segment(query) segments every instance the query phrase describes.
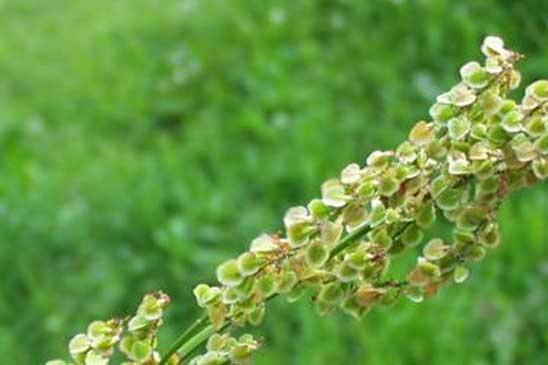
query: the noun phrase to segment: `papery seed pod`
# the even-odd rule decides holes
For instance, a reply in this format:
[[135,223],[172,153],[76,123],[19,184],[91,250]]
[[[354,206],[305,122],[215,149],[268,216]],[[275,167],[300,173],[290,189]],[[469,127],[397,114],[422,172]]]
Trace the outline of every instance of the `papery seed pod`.
[[135,341],[132,345],[130,352],[130,358],[133,360],[141,363],[146,361],[151,357],[153,349],[152,348],[149,344],[144,341]]
[[413,143],[419,146],[424,146],[431,142],[433,138],[432,125],[424,121],[420,121],[415,125],[411,131],[409,136],[409,140]]
[[427,243],[423,249],[423,255],[429,260],[439,260],[446,256],[449,252],[450,248],[449,246],[444,244],[442,240],[437,238],[431,240]]
[[436,218],[436,210],[434,205],[430,203],[424,203],[420,208],[415,218],[417,225],[422,228],[429,228],[435,222]]
[[533,161],[532,165],[532,169],[536,177],[541,180],[548,178],[548,159],[544,158],[540,158]]
[[349,263],[345,261],[340,265],[339,266],[336,273],[337,276],[341,282],[350,282],[355,280],[359,277],[360,273],[360,272],[352,267]]
[[543,101],[548,100],[548,80],[540,80],[535,82],[528,86],[526,90],[526,94],[531,95],[538,99],[539,100]]
[[108,358],[103,356],[97,352],[93,350],[87,352],[85,359],[85,365],[107,365],[108,363]]
[[250,252],[245,252],[239,256],[238,260],[239,270],[244,277],[254,275],[260,268],[261,262],[254,253]]
[[78,355],[79,354],[84,353],[90,349],[91,345],[90,341],[89,340],[85,334],[78,334],[71,339],[69,343],[69,350],[70,354],[74,357]]
[[360,305],[357,300],[355,296],[350,296],[342,301],[340,305],[341,310],[346,313],[357,319],[359,319],[371,308],[367,308]]
[[455,283],[459,284],[463,282],[468,278],[469,274],[469,272],[467,268],[461,265],[458,265],[453,272],[453,278]]
[[379,193],[383,196],[391,196],[397,192],[399,190],[400,182],[393,176],[388,175],[381,178],[379,183],[378,188]]
[[448,125],[448,132],[451,139],[455,140],[459,140],[464,138],[468,133],[470,131],[471,125],[470,121],[466,117],[460,116],[449,120]]
[[288,293],[297,283],[298,282],[298,278],[294,271],[287,270],[283,270],[280,274],[277,281],[277,291],[281,293]]
[[222,285],[229,286],[237,286],[243,281],[243,277],[237,260],[232,259],[227,261],[220,265],[217,269],[217,278]]
[[430,108],[429,113],[435,122],[443,125],[455,115],[455,109],[451,105],[436,103]]
[[327,206],[335,207],[336,208],[344,206],[349,199],[349,197],[346,193],[344,186],[336,179],[332,179],[325,182],[322,186],[322,202]]
[[411,224],[402,232],[401,237],[401,242],[407,247],[414,247],[420,243],[422,241],[423,237],[423,233],[420,228],[416,225],[415,224]]
[[319,268],[323,266],[327,261],[329,257],[329,249],[326,243],[321,240],[316,240],[310,244],[306,249],[306,262],[311,266],[315,268]]
[[263,233],[252,241],[250,247],[250,251],[256,253],[261,253],[277,251],[279,249],[278,245],[274,241],[273,237],[265,233]]
[[486,87],[490,80],[490,75],[481,67],[479,63],[475,62],[470,62],[461,67],[460,72],[462,78],[465,83],[469,86],[473,88],[480,89]]
[[333,305],[335,305],[343,299],[344,293],[340,283],[335,282],[324,285],[321,289],[318,295],[317,300]]
[[344,168],[341,173],[341,182],[344,184],[353,184],[359,181],[362,175],[361,169],[359,165],[355,163],[352,163]]
[[264,303],[260,303],[262,304],[256,306],[252,311],[248,313],[248,321],[251,325],[256,326],[260,325],[262,322],[264,318],[265,312],[265,307]]
[[406,296],[412,301],[416,303],[421,303],[424,299],[424,294],[422,288],[414,286],[409,286],[411,287],[406,288],[405,293]]
[[307,207],[310,212],[311,216],[315,219],[319,220],[327,218],[331,210],[328,206],[324,204],[322,200],[318,199],[314,199],[312,200],[311,200]]
[[536,141],[535,145],[539,151],[541,153],[544,155],[548,155],[548,134],[545,134]]
[[342,224],[326,221],[321,224],[320,229],[320,239],[324,242],[329,245],[335,245],[339,241],[343,231],[343,227]]
[[485,257],[486,253],[485,249],[481,246],[477,245],[478,246],[472,246],[466,253],[466,258],[472,261],[476,261],[476,262],[480,261]]
[[384,205],[380,199],[374,199],[371,203],[371,210],[369,218],[369,223],[371,227],[374,227],[380,224],[384,221],[386,213],[386,209]]
[[258,294],[263,298],[267,298],[274,294],[277,288],[275,279],[274,274],[270,273],[266,273],[257,279],[255,285],[255,289]]

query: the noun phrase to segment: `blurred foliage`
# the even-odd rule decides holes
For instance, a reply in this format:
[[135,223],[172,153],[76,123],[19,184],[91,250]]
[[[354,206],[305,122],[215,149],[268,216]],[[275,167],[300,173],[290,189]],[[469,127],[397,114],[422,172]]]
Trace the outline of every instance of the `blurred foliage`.
[[[201,0],[17,0],[0,2],[0,323],[0,354],[12,364],[36,364],[65,353],[66,340],[93,319],[122,315],[134,309],[143,293],[156,288],[168,292],[175,300],[163,333],[164,347],[197,313],[190,291],[196,282],[213,280],[215,265],[247,246],[258,233],[278,229],[284,209],[318,195],[320,183],[350,162],[362,160],[370,150],[393,147],[404,138],[415,121],[426,116],[433,97],[458,80],[458,66],[479,56],[479,46],[485,34],[497,34],[528,56],[522,66],[525,83],[548,75],[548,3],[544,0],[503,1],[397,0],[360,1],[354,0],[241,1]],[[255,363],[262,364],[540,364],[548,364],[548,229],[548,188],[544,186],[513,196],[502,208],[503,246],[474,270],[466,286],[449,288],[420,306],[404,300],[393,308],[376,310],[359,323],[342,316],[318,319],[306,301],[299,304],[276,303],[261,331],[269,342]]]

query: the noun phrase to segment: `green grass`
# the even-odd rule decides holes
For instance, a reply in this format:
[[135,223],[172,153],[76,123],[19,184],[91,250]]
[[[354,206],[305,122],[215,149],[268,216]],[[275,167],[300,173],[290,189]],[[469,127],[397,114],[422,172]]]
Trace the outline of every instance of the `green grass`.
[[[318,195],[321,182],[334,175],[350,161],[361,162],[371,150],[395,147],[418,118],[425,118],[433,97],[457,81],[459,65],[479,56],[479,46],[485,34],[498,34],[528,57],[522,64],[525,82],[548,75],[548,4],[544,1],[458,1],[264,1],[175,0],[18,1],[0,1],[0,305],[0,354],[12,364],[39,364],[65,353],[65,341],[92,320],[130,312],[147,290],[163,289],[173,297],[174,304],[163,332],[164,346],[197,314],[190,288],[200,281],[212,281],[215,265],[247,246],[258,233],[278,229],[284,210]],[[262,329],[267,345],[254,363],[265,365],[276,364],[546,364],[548,360],[548,229],[548,188],[540,187],[513,196],[500,210],[504,245],[474,269],[467,285],[447,289],[420,306],[404,300],[392,308],[376,310],[359,323],[340,315],[320,320],[305,301],[296,305],[277,302]]]

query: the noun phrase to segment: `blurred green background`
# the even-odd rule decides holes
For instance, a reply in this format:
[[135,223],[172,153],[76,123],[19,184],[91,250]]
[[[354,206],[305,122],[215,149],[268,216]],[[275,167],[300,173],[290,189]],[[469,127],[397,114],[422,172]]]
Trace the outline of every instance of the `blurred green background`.
[[[349,162],[362,162],[369,151],[395,147],[418,118],[424,118],[434,97],[458,80],[458,67],[469,59],[480,59],[479,45],[486,34],[499,34],[512,47],[528,55],[522,66],[525,83],[548,75],[548,3],[544,0],[499,1],[403,0],[395,1],[333,0],[256,1],[186,0],[1,0],[0,9],[0,350],[4,364],[38,364],[66,354],[66,341],[90,321],[131,312],[145,292],[159,288],[171,294],[174,302],[162,334],[163,347],[197,314],[190,288],[200,281],[213,281],[214,266],[245,248],[258,233],[278,229],[284,210],[318,195],[320,182],[337,174]],[[501,207],[503,246],[474,269],[467,285],[445,289],[436,297],[418,306],[404,299],[392,308],[379,308],[358,323],[340,314],[320,320],[306,301],[293,305],[274,303],[261,332],[268,343],[253,363],[265,365],[380,364],[548,364],[548,186],[541,186],[515,195]]]

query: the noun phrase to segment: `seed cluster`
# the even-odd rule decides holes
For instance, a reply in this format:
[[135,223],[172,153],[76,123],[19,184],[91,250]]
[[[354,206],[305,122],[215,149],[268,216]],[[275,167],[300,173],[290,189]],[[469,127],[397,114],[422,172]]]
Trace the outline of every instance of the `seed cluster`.
[[[417,302],[435,294],[442,285],[464,282],[469,274],[469,264],[483,259],[488,250],[499,245],[500,237],[496,214],[499,205],[508,193],[548,178],[548,80],[536,81],[527,88],[521,104],[509,98],[508,93],[519,85],[521,77],[514,65],[522,56],[506,48],[499,37],[486,37],[481,50],[486,57],[483,63],[469,62],[460,69],[461,82],[438,97],[429,112],[431,119],[417,122],[406,140],[393,151],[376,151],[370,154],[363,165],[353,163],[345,167],[338,178],[326,181],[321,187],[321,198],[311,200],[308,205],[290,208],[283,218],[285,233],[262,234],[253,240],[248,251],[221,264],[217,269],[218,286],[200,284],[193,290],[197,303],[207,314],[211,333],[205,331],[206,353],[189,360],[192,365],[244,364],[260,345],[249,333],[237,339],[222,331],[232,326],[259,325],[264,318],[267,301],[282,294],[290,303],[304,296],[311,297],[320,316],[339,309],[359,319],[376,305],[390,305],[403,296]],[[70,351],[77,365],[106,365],[116,343],[129,360],[126,365],[180,364],[181,359],[171,352],[162,360],[155,350],[156,335],[167,300],[163,293],[145,297],[136,316],[127,323],[127,333],[123,335],[122,320],[91,324],[87,334],[77,335],[71,342]],[[390,264],[405,252],[417,253],[416,263],[404,276],[393,273]],[[433,238],[425,241],[425,233],[439,218],[453,226],[451,239]],[[204,341],[199,342],[182,350],[183,360]],[[66,365],[57,359],[47,365]]]

